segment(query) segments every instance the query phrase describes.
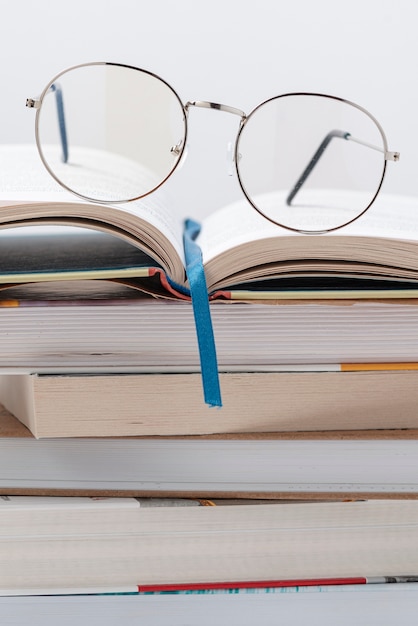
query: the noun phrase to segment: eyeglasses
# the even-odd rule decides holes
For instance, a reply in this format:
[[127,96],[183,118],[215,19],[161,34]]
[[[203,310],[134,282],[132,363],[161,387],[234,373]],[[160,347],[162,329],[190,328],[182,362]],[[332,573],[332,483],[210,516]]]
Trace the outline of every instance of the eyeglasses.
[[203,107],[237,115],[240,119],[233,155],[238,181],[249,203],[268,220],[290,230],[307,233],[327,232],[343,227],[360,217],[373,203],[382,185],[387,161],[397,161],[400,153],[389,151],[385,134],[379,122],[365,109],[345,99],[317,93],[289,93],[268,99],[248,114],[230,106],[204,101],[189,101],[184,104],[171,86],[155,74],[135,67],[112,63],[98,62],[75,66],[60,73],[49,82],[38,99],[27,99],[27,106],[36,109],[35,135],[40,157],[50,174],[66,189],[87,200],[104,203],[121,203],[143,198],[161,186],[176,170],[184,154],[188,132],[187,120],[191,107]]

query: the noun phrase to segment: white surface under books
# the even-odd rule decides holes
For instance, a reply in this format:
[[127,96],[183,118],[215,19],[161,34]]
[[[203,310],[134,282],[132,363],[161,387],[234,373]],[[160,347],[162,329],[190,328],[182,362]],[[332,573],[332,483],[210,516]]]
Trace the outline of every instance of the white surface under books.
[[415,626],[418,609],[418,590],[416,584],[396,585],[355,585],[339,587],[298,588],[281,590],[277,593],[265,593],[259,590],[254,593],[222,594],[126,596],[74,596],[0,597],[0,608],[3,626],[54,626],[58,623],[62,626],[85,626],[98,623],[102,626],[119,626],[123,624],[143,624],[147,626],[227,626],[231,624],[273,626],[284,623],[288,626],[354,626],[393,626],[400,623],[406,626]]

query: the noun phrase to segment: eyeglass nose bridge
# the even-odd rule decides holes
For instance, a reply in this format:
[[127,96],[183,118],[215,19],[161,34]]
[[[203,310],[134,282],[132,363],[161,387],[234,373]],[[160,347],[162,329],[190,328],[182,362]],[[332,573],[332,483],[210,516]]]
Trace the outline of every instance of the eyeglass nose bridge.
[[211,109],[229,113],[239,116],[242,120],[246,119],[247,115],[241,110],[231,106],[207,101],[189,101],[183,106],[188,113],[189,108],[193,106],[194,107]]
[[[211,109],[229,113],[239,116],[241,119],[241,125],[247,117],[246,113],[238,108],[232,107],[228,105],[206,101],[189,101],[183,106],[187,114],[190,107],[194,107]],[[228,142],[227,149],[227,153],[228,175],[231,176],[233,175],[232,168],[232,164],[234,161],[234,154],[232,144]]]

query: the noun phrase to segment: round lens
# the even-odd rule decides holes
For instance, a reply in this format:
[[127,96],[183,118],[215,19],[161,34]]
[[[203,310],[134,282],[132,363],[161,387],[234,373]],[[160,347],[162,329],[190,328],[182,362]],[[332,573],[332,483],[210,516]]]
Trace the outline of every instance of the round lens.
[[255,109],[243,122],[236,145],[236,161],[239,180],[245,194],[253,206],[268,219],[286,228],[302,232],[324,232],[338,228],[356,219],[370,206],[379,190],[385,170],[386,141],[382,130],[374,118],[358,106],[341,99],[315,94],[288,94],[267,101]]
[[60,74],[44,89],[37,115],[37,142],[42,160],[56,180],[71,191],[85,198],[105,202],[122,202],[145,196],[162,184],[173,171],[181,158],[186,138],[186,121],[183,106],[176,93],[162,80],[150,73],[130,67],[115,64],[97,63],[75,67]]

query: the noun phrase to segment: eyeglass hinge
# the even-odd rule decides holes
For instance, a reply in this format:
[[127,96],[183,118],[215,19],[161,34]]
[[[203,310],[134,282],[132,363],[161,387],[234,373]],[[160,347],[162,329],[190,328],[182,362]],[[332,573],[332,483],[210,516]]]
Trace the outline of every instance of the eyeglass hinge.
[[26,107],[31,108],[39,108],[40,104],[40,101],[36,99],[31,98],[27,98],[26,103]]
[[399,161],[400,157],[400,153],[398,152],[386,151],[385,155],[385,159],[387,160],[396,161],[394,162]]

